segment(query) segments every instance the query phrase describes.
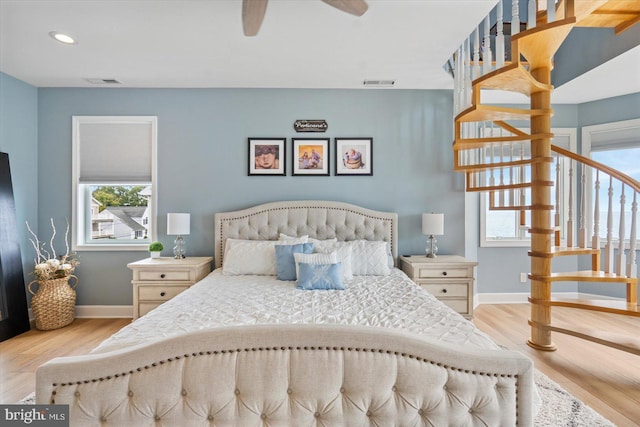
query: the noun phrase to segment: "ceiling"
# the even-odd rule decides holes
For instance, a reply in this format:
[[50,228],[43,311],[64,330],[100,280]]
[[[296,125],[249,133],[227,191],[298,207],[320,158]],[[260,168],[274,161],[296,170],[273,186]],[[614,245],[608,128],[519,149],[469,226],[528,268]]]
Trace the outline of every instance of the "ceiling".
[[[116,79],[121,87],[181,88],[363,88],[364,80],[395,80],[395,89],[452,89],[453,81],[441,68],[451,54],[495,5],[498,0],[368,0],[369,9],[362,18],[346,14],[318,0],[270,0],[262,27],[256,37],[244,37],[241,22],[242,0],[0,0],[0,71],[38,87],[97,87],[86,79]],[[63,45],[47,35],[52,31],[67,33],[76,39],[76,45]],[[566,97],[587,93],[578,84]],[[640,91],[626,84],[621,89],[627,93]],[[504,95],[497,102],[511,102]],[[609,75],[608,82],[621,82]],[[555,93],[553,102],[563,102]]]

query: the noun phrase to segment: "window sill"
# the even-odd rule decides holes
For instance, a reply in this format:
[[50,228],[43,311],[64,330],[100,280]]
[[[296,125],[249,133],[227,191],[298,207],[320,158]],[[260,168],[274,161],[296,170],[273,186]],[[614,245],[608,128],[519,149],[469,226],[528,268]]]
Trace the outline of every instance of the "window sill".
[[145,243],[139,244],[91,244],[73,245],[72,250],[75,251],[148,251],[148,246],[151,241]]

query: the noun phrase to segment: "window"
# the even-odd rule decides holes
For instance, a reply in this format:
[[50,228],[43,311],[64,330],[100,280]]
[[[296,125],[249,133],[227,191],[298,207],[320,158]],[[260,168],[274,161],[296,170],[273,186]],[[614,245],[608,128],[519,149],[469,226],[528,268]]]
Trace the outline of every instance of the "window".
[[73,202],[74,210],[72,244],[74,250],[146,250],[149,242],[155,240],[155,217],[156,195],[155,177],[157,117],[120,116],[73,116]]
[[[488,191],[480,194],[480,245],[484,247],[530,247],[531,236],[527,229],[531,224],[531,211],[525,210],[523,219],[519,211],[489,209],[490,203]],[[485,179],[497,186],[501,181],[506,184],[519,180],[523,182],[530,182],[530,170],[526,167],[524,172],[516,168],[512,168],[503,172],[502,176],[497,172],[488,172]],[[576,152],[576,130],[572,128],[557,128],[551,130],[555,135],[552,143],[563,148]],[[531,193],[529,188],[523,191],[517,189],[503,193],[504,203],[498,195],[493,205],[501,205],[508,204],[510,198],[515,198],[518,205],[522,204],[526,205],[531,204]],[[531,157],[529,147],[520,148],[518,144],[513,155],[507,147],[500,153],[499,148],[494,149],[492,155],[494,161],[499,160],[498,156],[502,156],[504,161],[508,161],[512,156],[514,160]],[[561,158],[558,163],[560,174],[560,181],[557,187],[565,201],[568,201],[569,163]],[[560,227],[563,237],[568,215],[564,210],[568,203],[560,203]],[[555,205],[556,195],[555,197],[556,186],[551,188],[551,202]],[[553,180],[555,181],[556,162],[552,165]],[[554,223],[555,209],[551,213],[552,222]],[[520,129],[528,133],[529,129]],[[573,197],[575,207],[575,193]],[[497,134],[497,130],[491,132]]]
[[[635,179],[640,181],[640,169],[637,164],[640,157],[640,119],[633,119],[624,121],[584,127],[582,133],[582,147],[584,156],[611,167]],[[607,229],[609,178],[607,174],[600,173],[599,208],[599,234],[602,246],[606,243]],[[611,228],[613,241],[617,243],[619,238],[621,182],[613,180],[612,230]],[[593,228],[594,204],[593,199],[596,177],[596,173],[593,169],[588,177],[587,189],[592,189],[586,193],[588,227],[588,235],[593,234]],[[628,241],[631,222],[631,205],[633,195],[628,186],[625,190],[626,199],[625,210],[625,237]],[[636,220],[640,225],[640,212]]]

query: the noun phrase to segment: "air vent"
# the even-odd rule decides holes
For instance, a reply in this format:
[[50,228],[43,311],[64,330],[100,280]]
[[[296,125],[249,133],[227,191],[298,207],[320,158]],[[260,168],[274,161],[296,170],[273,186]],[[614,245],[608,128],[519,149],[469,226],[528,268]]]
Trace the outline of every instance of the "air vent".
[[393,87],[395,83],[395,80],[366,80],[363,82],[364,86],[379,87]]
[[98,78],[88,78],[85,80],[92,84],[105,85],[122,84],[118,80],[110,78],[104,78],[106,79]]

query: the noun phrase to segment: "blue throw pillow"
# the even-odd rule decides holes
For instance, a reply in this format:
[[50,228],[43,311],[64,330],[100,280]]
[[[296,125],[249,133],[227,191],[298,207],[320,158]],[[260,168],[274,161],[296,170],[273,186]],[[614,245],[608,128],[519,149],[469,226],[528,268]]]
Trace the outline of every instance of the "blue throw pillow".
[[292,281],[296,280],[296,271],[295,262],[293,254],[296,253],[302,253],[309,254],[313,252],[314,245],[311,243],[302,243],[304,244],[282,245],[275,245],[277,269],[277,276],[278,280]]
[[298,285],[298,289],[309,290],[345,290],[342,278],[342,262],[332,264],[321,264],[299,263],[298,266],[299,270]]

